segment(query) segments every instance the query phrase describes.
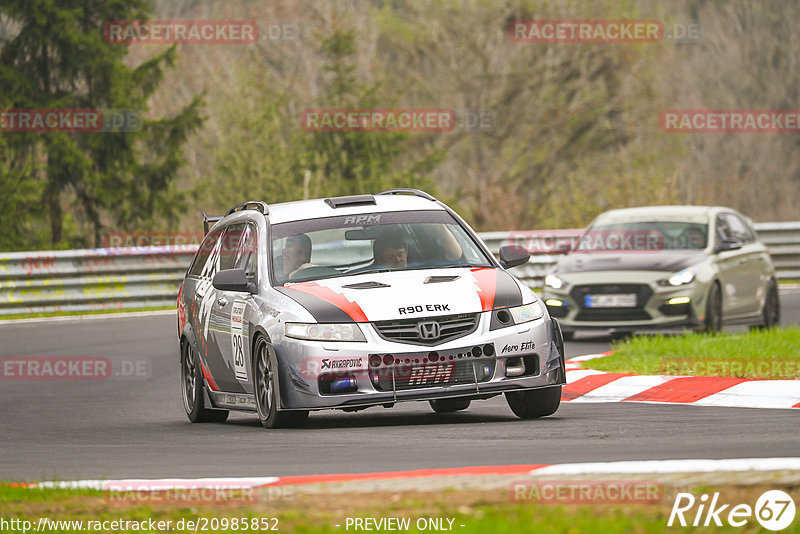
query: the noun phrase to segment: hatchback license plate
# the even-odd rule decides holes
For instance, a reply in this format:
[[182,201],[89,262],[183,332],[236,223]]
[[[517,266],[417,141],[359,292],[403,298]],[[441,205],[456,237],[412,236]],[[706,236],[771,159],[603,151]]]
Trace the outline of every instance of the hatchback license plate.
[[585,308],[623,308],[636,307],[637,303],[637,294],[599,294],[595,295],[585,295]]

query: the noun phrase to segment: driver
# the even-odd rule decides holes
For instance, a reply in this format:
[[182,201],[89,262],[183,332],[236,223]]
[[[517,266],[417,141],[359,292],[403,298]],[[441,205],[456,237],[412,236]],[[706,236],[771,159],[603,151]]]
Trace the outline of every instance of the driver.
[[706,239],[705,232],[696,226],[688,226],[682,233],[682,239],[685,243],[685,247],[689,249],[704,249],[706,245]]
[[373,252],[375,265],[390,267],[396,267],[405,268],[407,265],[407,246],[401,234],[389,232],[382,235],[375,240],[373,244]]
[[289,280],[298,270],[316,266],[310,262],[312,247],[312,242],[308,235],[304,234],[300,234],[288,237],[282,252],[283,268],[283,274]]

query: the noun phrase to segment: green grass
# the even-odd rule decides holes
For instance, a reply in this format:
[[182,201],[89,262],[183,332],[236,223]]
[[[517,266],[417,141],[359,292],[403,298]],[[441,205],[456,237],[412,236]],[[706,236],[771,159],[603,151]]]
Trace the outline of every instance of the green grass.
[[587,362],[588,367],[604,371],[651,375],[656,374],[694,376],[730,376],[742,378],[773,379],[795,379],[800,377],[800,327],[753,331],[743,334],[722,334],[716,335],[691,333],[675,336],[636,336],[612,345],[613,355]]
[[[346,529],[346,518],[409,518],[411,523],[410,533],[419,531],[414,527],[418,518],[436,518],[453,519],[452,532],[463,534],[513,534],[529,532],[554,533],[661,533],[669,529],[665,526],[674,500],[670,495],[658,504],[553,505],[530,502],[511,503],[507,489],[488,491],[462,490],[428,493],[302,494],[277,502],[262,501],[237,505],[153,505],[109,503],[107,495],[101,492],[84,490],[46,490],[0,487],[0,517],[6,520],[14,518],[30,521],[34,531],[41,516],[58,521],[83,520],[85,533],[88,521],[171,521],[173,528],[170,532],[184,532],[190,530],[174,528],[180,520],[186,520],[234,518],[277,518],[278,531],[308,534],[355,532],[353,527]],[[716,488],[738,502],[754,502],[764,488]],[[752,518],[744,529],[704,527],[702,532],[755,532],[758,526]],[[800,533],[800,521],[796,521],[784,533]],[[153,532],[146,529],[122,528],[114,532]],[[242,532],[242,530],[217,528],[216,532]],[[76,529],[62,528],[58,532],[81,532]],[[796,487],[785,489],[796,495]],[[674,527],[682,531],[698,530]]]
[[124,309],[94,310],[80,312],[76,311],[53,312],[31,313],[25,313],[5,315],[0,315],[0,321],[7,320],[35,318],[52,317],[77,316],[92,315],[101,315],[121,313],[129,313],[155,311],[174,310],[176,306],[154,306],[147,307]]

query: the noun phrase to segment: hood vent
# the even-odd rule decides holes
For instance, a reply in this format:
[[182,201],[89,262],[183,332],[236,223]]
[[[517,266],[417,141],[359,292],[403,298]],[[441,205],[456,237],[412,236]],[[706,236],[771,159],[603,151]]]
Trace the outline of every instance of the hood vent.
[[430,276],[423,282],[426,284],[436,283],[451,282],[457,280],[461,275],[441,275],[439,276]]
[[341,287],[349,289],[370,289],[392,287],[388,284],[375,281],[365,281],[367,282],[362,282],[344,285]]

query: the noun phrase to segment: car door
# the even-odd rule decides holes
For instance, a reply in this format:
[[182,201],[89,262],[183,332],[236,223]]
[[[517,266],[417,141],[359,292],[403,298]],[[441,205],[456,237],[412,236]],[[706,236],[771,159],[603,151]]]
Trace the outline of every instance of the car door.
[[743,245],[739,252],[738,260],[736,266],[736,278],[739,285],[740,299],[740,311],[745,314],[754,314],[760,311],[760,303],[759,296],[762,291],[763,281],[761,274],[764,267],[763,263],[765,250],[764,245],[758,242],[748,226],[740,216],[734,213],[726,213],[721,215],[728,224],[730,232],[734,239],[738,239]]
[[[210,299],[209,322],[207,338],[207,362],[216,383],[221,391],[236,393],[245,392],[236,376],[237,371],[233,363],[232,330],[232,319],[234,311],[234,306],[241,293],[221,290],[211,287],[214,294]],[[226,227],[222,236],[218,250],[217,272],[234,268],[238,246],[245,227],[245,223],[236,223]]]
[[[735,250],[721,250],[716,253],[716,262],[723,300],[722,306],[723,318],[727,319],[742,314],[744,288],[742,286],[744,278],[739,268],[742,257],[740,248]],[[715,250],[719,250],[718,248],[724,240],[734,239],[730,226],[723,214],[718,214],[715,220]]]
[[[252,392],[251,377],[250,331],[249,322],[250,318],[255,316],[254,297],[252,293],[225,291],[225,297],[229,302],[226,319],[230,326],[229,332],[230,342],[227,362],[233,370],[234,377],[237,382],[235,391],[242,391]],[[233,255],[233,262],[231,268],[244,270],[248,281],[255,287],[258,287],[258,234],[256,226],[252,223],[248,223],[242,226],[239,239]]]

